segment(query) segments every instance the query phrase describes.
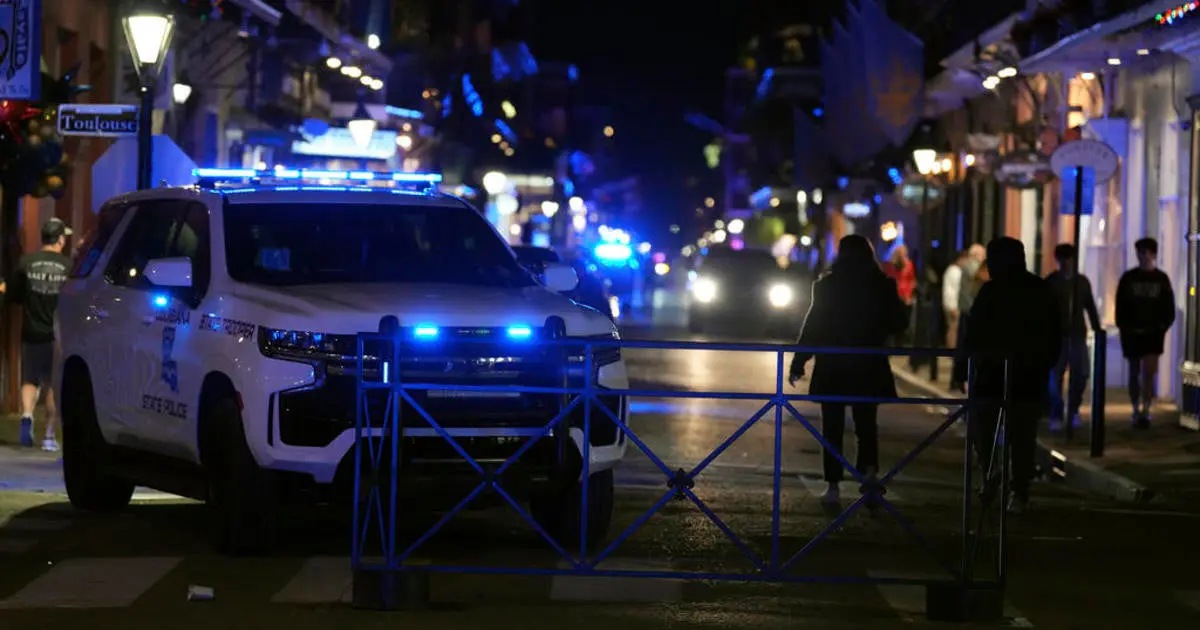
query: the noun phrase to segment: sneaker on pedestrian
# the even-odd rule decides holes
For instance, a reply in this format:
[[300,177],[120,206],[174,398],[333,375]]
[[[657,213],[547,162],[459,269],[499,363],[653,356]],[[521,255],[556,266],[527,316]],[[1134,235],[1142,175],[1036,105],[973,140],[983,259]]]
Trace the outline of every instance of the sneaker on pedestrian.
[[1010,514],[1023,514],[1028,508],[1028,498],[1018,493],[1013,493],[1010,497],[1007,509]]
[[34,446],[33,429],[33,418],[25,416],[20,419],[19,440],[20,445],[24,447],[30,448]]
[[1148,429],[1150,426],[1150,417],[1148,413],[1138,411],[1133,414],[1132,423],[1135,429]]
[[59,451],[59,446],[55,438],[50,437],[43,440],[42,446],[42,450],[46,452],[55,452]]

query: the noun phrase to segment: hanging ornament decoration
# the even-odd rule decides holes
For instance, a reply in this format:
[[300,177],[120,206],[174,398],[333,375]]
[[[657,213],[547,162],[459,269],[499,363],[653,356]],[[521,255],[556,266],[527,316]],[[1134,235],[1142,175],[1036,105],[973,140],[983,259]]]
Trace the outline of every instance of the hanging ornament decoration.
[[30,195],[37,197],[52,196],[58,199],[64,194],[70,167],[57,127],[57,108],[59,104],[72,102],[78,94],[91,90],[90,86],[73,84],[81,66],[77,63],[59,78],[42,72],[41,102],[0,100],[0,186],[9,187],[21,196]]
[[1168,11],[1160,13],[1155,16],[1155,21],[1160,25],[1171,25],[1194,12],[1200,8],[1200,2],[1196,1],[1183,3]]

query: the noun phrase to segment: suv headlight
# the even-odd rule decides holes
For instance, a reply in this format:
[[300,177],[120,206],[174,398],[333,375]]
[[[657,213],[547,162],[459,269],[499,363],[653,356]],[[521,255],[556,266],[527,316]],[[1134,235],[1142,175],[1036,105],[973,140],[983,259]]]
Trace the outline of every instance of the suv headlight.
[[354,359],[357,355],[357,337],[353,335],[333,335],[319,332],[282,330],[259,327],[259,347],[262,354],[269,357],[299,360],[335,360]]
[[769,288],[768,298],[773,307],[780,308],[784,308],[791,304],[794,297],[794,293],[791,287],[785,284],[775,284]]
[[696,300],[702,303],[710,303],[716,298],[717,292],[717,285],[712,279],[700,277],[696,279],[693,285],[692,292]]

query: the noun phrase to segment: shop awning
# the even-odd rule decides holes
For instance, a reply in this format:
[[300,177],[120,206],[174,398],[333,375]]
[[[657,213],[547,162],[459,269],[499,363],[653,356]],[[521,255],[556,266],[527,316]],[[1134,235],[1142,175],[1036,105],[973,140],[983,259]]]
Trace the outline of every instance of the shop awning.
[[[1138,50],[1152,50],[1160,48],[1164,42],[1179,39],[1179,30],[1195,28],[1184,23],[1172,28],[1138,28],[1153,23],[1157,15],[1178,7],[1181,0],[1154,0],[1108,21],[1098,23],[1064,38],[1046,49],[1023,60],[1018,68],[1024,74],[1095,71],[1103,68],[1111,57],[1126,59],[1137,54]],[[1200,21],[1200,16],[1193,16],[1187,21]]]

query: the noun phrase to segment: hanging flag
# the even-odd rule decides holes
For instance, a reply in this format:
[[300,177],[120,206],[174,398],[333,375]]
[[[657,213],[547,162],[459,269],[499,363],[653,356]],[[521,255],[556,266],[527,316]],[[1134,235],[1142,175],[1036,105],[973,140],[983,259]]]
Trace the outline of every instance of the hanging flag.
[[827,145],[835,158],[841,165],[848,165],[851,159],[849,143],[840,141],[836,136],[849,121],[845,111],[847,92],[845,88],[847,84],[843,76],[844,71],[839,54],[840,44],[845,34],[844,30],[835,22],[831,36],[828,40],[823,39],[821,43],[821,64],[822,68]]
[[884,148],[888,143],[888,138],[877,124],[870,106],[870,86],[868,81],[870,70],[864,51],[870,45],[874,34],[869,31],[861,13],[853,3],[848,3],[847,8],[848,12],[847,25],[848,43],[841,53],[849,70],[844,78],[852,95],[849,104],[851,114],[856,122],[854,126],[856,133],[856,162],[868,159]]
[[843,168],[852,168],[863,156],[862,145],[866,140],[861,126],[864,121],[855,113],[854,98],[855,70],[847,52],[857,46],[852,37],[839,22],[833,24],[833,35],[830,42],[830,67],[825,79],[829,97],[826,109],[826,137],[831,151]]
[[903,145],[920,119],[924,101],[924,51],[922,42],[888,17],[884,7],[875,0],[859,0],[861,7],[856,11],[852,6],[850,12],[857,15],[863,46],[865,102],[866,110],[875,127],[896,147]]

